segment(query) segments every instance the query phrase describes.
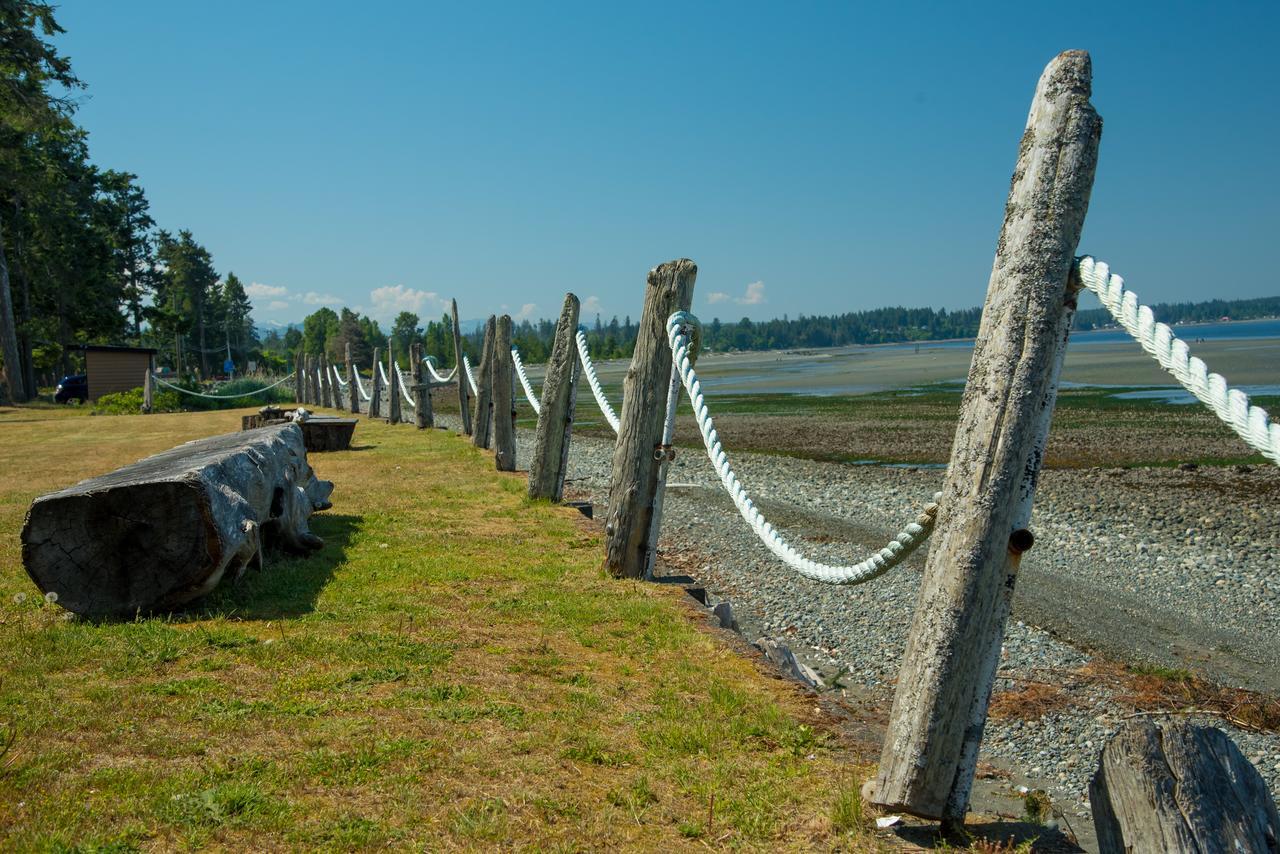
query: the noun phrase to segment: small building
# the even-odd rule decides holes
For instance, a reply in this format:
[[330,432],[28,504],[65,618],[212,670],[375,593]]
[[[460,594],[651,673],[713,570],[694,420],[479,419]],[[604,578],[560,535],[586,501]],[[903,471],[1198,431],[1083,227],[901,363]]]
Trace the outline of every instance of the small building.
[[144,386],[145,373],[155,369],[155,356],[158,351],[153,348],[99,345],[83,345],[79,348],[85,353],[88,396],[89,401],[95,401],[107,394],[127,391]]

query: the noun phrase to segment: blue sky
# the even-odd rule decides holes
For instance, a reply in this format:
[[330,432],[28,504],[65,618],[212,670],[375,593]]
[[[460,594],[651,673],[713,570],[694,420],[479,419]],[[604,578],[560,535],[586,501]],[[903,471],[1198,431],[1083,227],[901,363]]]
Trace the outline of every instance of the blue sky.
[[1094,102],[1104,119],[1100,164],[1082,249],[1107,260],[1147,302],[1280,294],[1272,249],[1280,231],[1280,76],[1275,59],[1280,3],[1046,4],[480,4],[63,0],[59,44],[90,88],[79,113],[96,163],[138,173],[162,228],[190,228],[219,266],[250,283],[258,321],[296,321],[322,304],[352,306],[385,321],[404,308],[432,318],[456,295],[462,315],[553,316],[567,289],[581,296],[587,314],[638,316],[648,268],[683,255],[700,264],[694,312],[726,319],[840,312],[892,304],[961,307],[981,304],[1020,134],[1039,72],[1059,50],[1082,47],[1094,56]]

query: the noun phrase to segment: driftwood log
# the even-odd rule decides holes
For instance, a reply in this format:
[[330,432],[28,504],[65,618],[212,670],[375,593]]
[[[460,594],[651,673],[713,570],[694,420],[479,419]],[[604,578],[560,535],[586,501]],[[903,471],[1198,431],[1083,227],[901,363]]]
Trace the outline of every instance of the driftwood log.
[[308,530],[311,513],[330,507],[331,482],[317,479],[307,461],[302,429],[292,423],[192,441],[110,473],[35,499],[28,512],[21,536],[25,569],[43,593],[56,592],[59,605],[79,614],[95,617],[128,617],[178,605],[208,593],[225,577],[237,578],[248,566],[262,567],[264,544],[274,543],[291,552],[304,553],[320,548],[324,542]]
[[1228,736],[1216,728],[1191,724],[1183,720],[1153,720],[1148,718],[1128,721],[1110,740],[1101,754],[1100,766],[1089,786],[1090,800],[1101,854],[1149,852],[1239,852],[1243,854],[1273,854],[1280,849],[1280,819],[1264,779]]

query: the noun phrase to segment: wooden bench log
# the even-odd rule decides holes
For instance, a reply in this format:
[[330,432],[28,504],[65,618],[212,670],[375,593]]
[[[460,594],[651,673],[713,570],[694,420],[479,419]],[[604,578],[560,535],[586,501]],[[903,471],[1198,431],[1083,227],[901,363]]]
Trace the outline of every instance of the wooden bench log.
[[324,542],[309,531],[308,520],[312,512],[329,508],[333,483],[317,479],[308,463],[301,428],[293,423],[192,441],[110,473],[35,499],[28,512],[21,536],[24,566],[42,593],[56,592],[59,606],[90,617],[127,617],[173,607],[207,594],[225,577],[237,578],[251,565],[262,568],[264,544],[276,543],[290,552],[303,553],[320,548]]
[[1101,754],[1100,766],[1088,787],[1101,854],[1136,852],[1234,852],[1241,854],[1272,854],[1280,849],[1280,819],[1264,779],[1229,737],[1219,729],[1189,723],[1184,720],[1154,720],[1147,718],[1128,721],[1108,742]]

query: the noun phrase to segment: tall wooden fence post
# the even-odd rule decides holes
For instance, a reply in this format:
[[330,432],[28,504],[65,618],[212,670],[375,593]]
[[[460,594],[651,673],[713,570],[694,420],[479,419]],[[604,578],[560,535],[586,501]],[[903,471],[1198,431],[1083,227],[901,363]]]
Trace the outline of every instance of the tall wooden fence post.
[[413,385],[412,393],[415,403],[415,424],[419,430],[434,426],[434,420],[432,408],[431,386],[422,366],[423,358],[423,351],[422,344],[416,342],[411,349],[412,368],[411,373]]
[[542,389],[541,407],[536,430],[534,449],[528,476],[528,493],[531,498],[543,498],[558,502],[562,499],[575,410],[578,357],[576,351],[575,338],[580,309],[579,299],[573,294],[568,292],[556,329]]
[[513,359],[511,346],[512,332],[512,321],[509,315],[504,314],[498,319],[494,346],[493,395],[495,466],[498,471],[516,471],[516,451],[515,426],[516,414]]
[[295,399],[296,403],[302,405],[307,403],[308,384],[306,378],[306,358],[300,345],[295,355],[295,370],[294,379]]
[[1020,555],[1032,544],[1028,524],[1075,297],[1071,273],[1092,187],[1102,123],[1091,104],[1091,65],[1087,52],[1068,51],[1053,59],[1040,78],[1021,145],[958,423],[939,516],[898,681],[878,773],[866,793],[875,804],[952,824],[963,823]]
[[309,398],[310,404],[314,407],[318,407],[322,404],[321,387],[318,368],[320,360],[318,357],[308,356],[308,370]]
[[472,421],[473,431],[473,443],[475,447],[490,448],[490,437],[492,422],[492,379],[496,330],[496,317],[491,315],[486,322],[481,364],[478,369],[477,386],[474,414]]
[[381,404],[383,385],[379,369],[381,354],[381,349],[375,347],[373,352],[372,365],[371,397],[368,415],[373,418],[380,418],[382,413]]
[[154,388],[153,369],[149,367],[144,376],[143,413],[149,413],[153,410]]
[[389,345],[388,352],[387,368],[389,385],[389,422],[394,425],[402,422],[402,414],[401,399],[402,395],[400,377],[394,355],[393,348]]
[[321,354],[319,362],[322,400],[324,408],[333,408],[334,402],[333,385],[331,375],[329,371],[329,362],[326,354]]
[[649,540],[657,487],[658,465],[672,361],[665,323],[672,312],[690,309],[697,270],[693,261],[681,259],[661,264],[649,272],[645,298],[632,360],[625,380],[619,432],[614,451],[606,533],[606,568],[616,577],[643,578],[649,550],[657,545]]
[[357,369],[352,360],[352,352],[350,343],[345,344],[345,354],[348,388],[350,395],[350,412],[354,414],[360,414],[359,404],[360,400],[359,387],[357,383],[356,374]]
[[464,435],[472,435],[472,422],[470,404],[470,391],[463,361],[463,353],[456,298],[450,301],[453,325],[453,342],[455,354],[455,365],[460,416]]

